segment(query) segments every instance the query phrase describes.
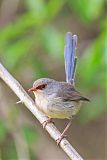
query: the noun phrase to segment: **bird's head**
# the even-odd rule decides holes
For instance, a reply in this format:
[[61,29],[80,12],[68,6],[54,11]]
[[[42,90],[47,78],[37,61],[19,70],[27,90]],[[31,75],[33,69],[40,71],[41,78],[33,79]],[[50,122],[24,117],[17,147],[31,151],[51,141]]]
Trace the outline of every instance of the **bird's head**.
[[52,79],[46,78],[42,78],[37,80],[33,83],[33,87],[28,90],[28,92],[31,92],[32,91],[36,97],[37,94],[39,94],[43,96],[46,95],[44,96],[49,95],[53,94],[56,89],[55,88],[57,87],[55,87],[57,83],[58,82]]

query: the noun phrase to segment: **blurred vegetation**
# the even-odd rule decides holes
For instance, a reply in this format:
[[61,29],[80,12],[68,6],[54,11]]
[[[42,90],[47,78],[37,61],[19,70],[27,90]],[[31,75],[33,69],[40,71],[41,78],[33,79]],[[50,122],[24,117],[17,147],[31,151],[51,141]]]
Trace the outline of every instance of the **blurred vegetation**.
[[[86,28],[92,28],[95,24],[98,34],[90,41],[88,46],[83,53],[79,57],[77,69],[77,78],[76,82],[79,88],[89,95],[90,95],[91,103],[90,103],[80,111],[79,116],[81,122],[85,123],[95,119],[102,115],[106,111],[107,107],[105,97],[105,87],[107,90],[107,75],[105,71],[107,62],[107,32],[106,1],[102,0],[74,0],[76,1],[68,0],[27,0],[23,1],[19,0],[10,0],[11,3],[2,0],[0,3],[1,5],[1,16],[2,20],[6,9],[8,10],[7,13],[9,13],[9,10],[14,10],[14,4],[17,3],[16,11],[17,11],[13,19],[9,21],[5,22],[0,21],[1,26],[0,31],[0,57],[2,62],[8,69],[14,75],[20,75],[20,73],[24,73],[25,69],[29,67],[32,72],[32,79],[41,77],[48,76],[47,62],[45,56],[47,56],[48,60],[53,58],[56,61],[61,59],[62,64],[63,63],[64,43],[65,30],[66,26],[65,22],[63,22],[64,27],[61,31],[59,26],[60,21],[56,26],[56,18],[59,21],[67,16],[73,16],[79,20]],[[18,155],[17,148],[15,150],[15,138],[12,138],[10,134],[10,130],[13,130],[14,127],[7,127],[7,122],[0,119],[0,149],[0,158],[4,160],[13,159],[19,159],[20,155]],[[36,155],[33,153],[31,145],[32,143],[36,143],[38,135],[34,135],[36,131],[29,126],[27,127],[25,126],[21,128],[21,134],[25,139],[25,144],[27,143],[28,148],[30,156],[30,159],[36,159]],[[11,141],[6,142],[8,137],[11,137]],[[16,116],[12,117],[13,122],[16,118]],[[19,113],[14,113],[16,115]],[[5,146],[5,151],[3,150]],[[12,136],[15,137],[15,135]]]

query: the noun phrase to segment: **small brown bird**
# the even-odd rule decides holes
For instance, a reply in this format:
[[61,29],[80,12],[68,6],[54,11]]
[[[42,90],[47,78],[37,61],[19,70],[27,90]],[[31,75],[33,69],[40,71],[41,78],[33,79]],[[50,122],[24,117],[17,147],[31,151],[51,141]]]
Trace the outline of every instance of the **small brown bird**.
[[81,104],[84,101],[89,101],[89,99],[84,97],[77,91],[75,89],[73,85],[69,83],[65,82],[60,82],[52,79],[47,78],[43,78],[36,80],[33,85],[34,86],[27,91],[31,92],[32,90],[35,96],[35,101],[36,105],[40,111],[42,111],[45,115],[49,117],[48,121],[45,121],[43,124],[44,128],[48,123],[52,122],[52,118],[65,119],[69,119],[70,121],[61,135],[58,140],[57,138],[57,144],[59,144],[62,139],[63,138],[65,133],[69,127],[70,126],[72,117],[77,114],[78,111],[80,110]]

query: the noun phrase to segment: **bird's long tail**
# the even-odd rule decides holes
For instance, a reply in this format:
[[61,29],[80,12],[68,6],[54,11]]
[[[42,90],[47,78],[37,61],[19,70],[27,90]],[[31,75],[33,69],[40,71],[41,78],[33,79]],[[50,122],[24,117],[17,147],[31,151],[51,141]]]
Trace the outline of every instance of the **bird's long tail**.
[[72,33],[68,32],[67,31],[66,38],[66,43],[64,52],[65,60],[65,68],[66,78],[66,82],[70,83],[74,85],[75,74],[76,66],[77,59],[76,54],[77,37],[76,35],[72,35]]

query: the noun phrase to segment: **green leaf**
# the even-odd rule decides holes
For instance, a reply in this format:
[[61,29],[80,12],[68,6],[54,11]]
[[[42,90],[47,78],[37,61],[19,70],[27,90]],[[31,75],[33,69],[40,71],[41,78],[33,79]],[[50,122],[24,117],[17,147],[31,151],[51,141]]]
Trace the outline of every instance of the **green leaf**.
[[107,66],[106,67],[107,57],[107,27],[106,23],[107,22],[103,23],[103,29],[99,36],[94,40],[89,48],[84,52],[83,56],[79,62],[78,66],[80,66],[77,68],[79,79],[79,83],[81,83],[80,87],[81,86],[85,88],[84,89],[88,92],[88,95],[90,91],[90,95],[92,95],[91,102],[87,104],[86,105],[80,112],[80,120],[85,123],[97,118],[103,114],[107,109],[106,98],[105,96],[107,88],[107,76],[106,72]]
[[37,131],[35,129],[28,127],[23,127],[23,130],[25,138],[29,144],[35,143],[37,141],[38,137]]
[[50,0],[46,6],[47,16],[48,21],[49,20],[55,17],[62,8],[67,1],[65,0]]
[[27,39],[21,39],[13,43],[10,43],[9,46],[8,44],[6,48],[4,48],[4,53],[3,58],[4,62],[7,66],[9,69],[13,69],[24,55],[27,54],[32,44],[32,42],[29,38]]
[[29,13],[25,13],[27,14],[23,14],[21,17],[17,18],[17,21],[13,23],[11,23],[5,27],[3,28],[1,28],[0,33],[0,46],[6,44],[7,44],[7,42],[11,40],[15,40],[16,38],[20,38],[19,37],[24,35],[29,29],[29,28],[34,27],[37,22],[36,18],[33,14]]
[[[86,84],[92,87],[93,85],[93,87],[98,86],[102,84],[102,79],[104,82],[105,72],[105,66],[106,52],[107,36],[105,31],[104,33],[102,33],[93,43],[92,41],[92,45],[87,49],[83,55],[83,56],[79,62],[78,66],[79,64],[78,70],[77,70],[80,75],[82,79],[82,83]],[[85,71],[84,69],[85,67]],[[99,76],[96,76],[97,75]]]
[[35,0],[37,1],[33,0],[26,0],[25,2],[27,6],[27,7],[30,11],[36,18],[39,24],[43,22],[46,16],[46,5],[44,1],[45,0]]
[[103,10],[104,4],[104,0],[88,0],[90,1],[86,0],[74,0],[76,1],[70,0],[69,3],[70,3],[70,7],[77,12],[81,19],[85,22],[91,22],[96,19],[100,16],[101,16]]
[[4,122],[1,120],[0,121],[0,142],[1,144],[3,140],[4,141],[6,137],[7,131],[7,129]]
[[64,37],[56,30],[52,27],[50,26],[46,26],[43,30],[42,35],[42,39],[41,37],[43,45],[46,50],[46,52],[52,56],[57,57],[61,57],[59,56],[64,54]]
[[2,159],[5,160],[17,160],[17,154],[14,142],[12,138],[13,137],[9,137],[6,141],[6,145],[3,145],[1,148],[1,154],[2,152],[1,156],[2,154]]

